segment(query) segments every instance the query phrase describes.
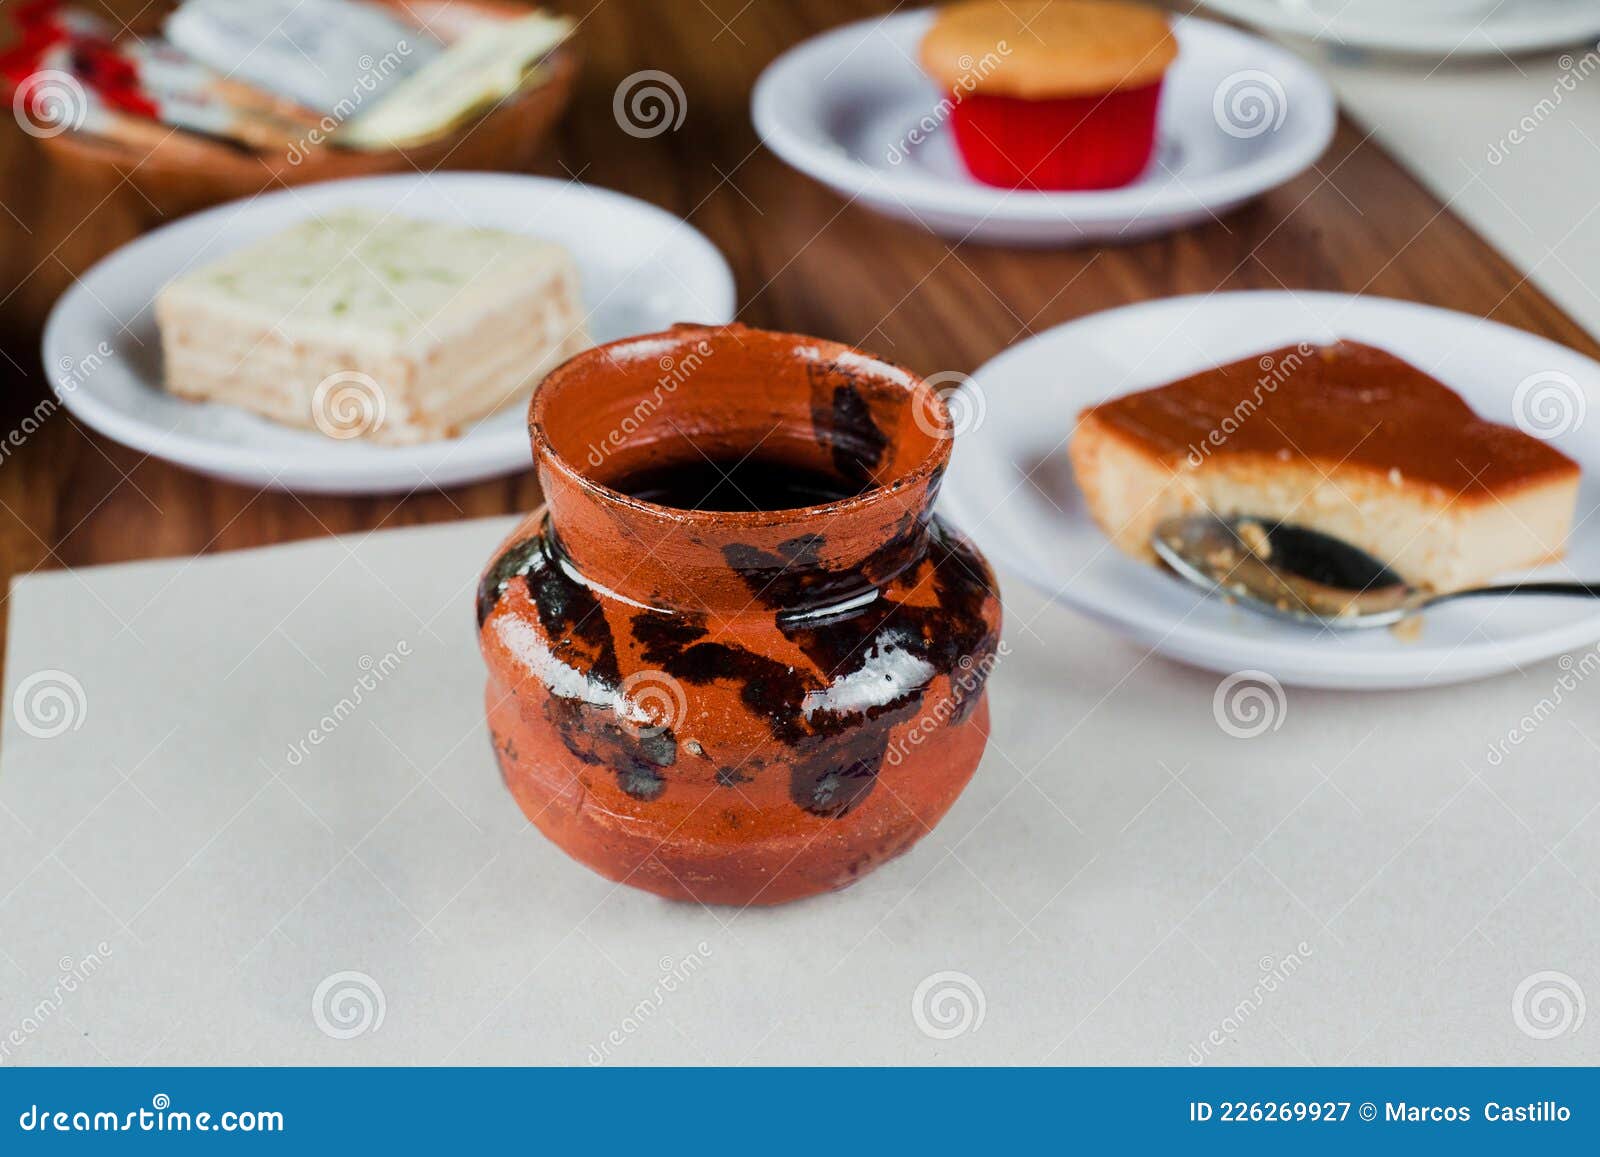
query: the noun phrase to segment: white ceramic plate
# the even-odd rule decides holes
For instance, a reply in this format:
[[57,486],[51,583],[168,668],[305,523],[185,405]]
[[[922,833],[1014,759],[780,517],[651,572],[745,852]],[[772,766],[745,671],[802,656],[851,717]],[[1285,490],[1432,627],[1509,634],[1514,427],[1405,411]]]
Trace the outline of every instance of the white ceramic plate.
[[1445,10],[1413,14],[1407,11],[1407,0],[1390,0],[1387,15],[1362,11],[1362,6],[1378,6],[1378,0],[1202,0],[1214,11],[1270,31],[1313,38],[1325,44],[1380,52],[1437,56],[1490,56],[1557,49],[1600,38],[1600,7],[1591,0],[1457,0],[1453,11],[1443,0],[1428,0],[1430,7]]
[[[1051,329],[1007,350],[979,369],[971,385],[978,395],[955,408],[974,424],[960,435],[944,489],[945,510],[995,561],[1059,600],[1117,628],[1143,645],[1188,663],[1218,671],[1265,670],[1287,684],[1344,688],[1404,687],[1455,682],[1497,673],[1600,640],[1600,603],[1576,599],[1530,598],[1467,600],[1426,611],[1420,637],[1405,641],[1388,631],[1331,632],[1284,623],[1230,605],[1117,552],[1090,518],[1066,457],[1066,443],[1082,407],[1135,390],[1159,385],[1214,365],[1304,341],[1352,338],[1384,348],[1439,377],[1485,417],[1510,424],[1518,385],[1534,379],[1521,408],[1585,469],[1575,529],[1565,562],[1540,570],[1539,577],[1600,578],[1600,419],[1600,364],[1553,342],[1468,315],[1387,299],[1316,293],[1244,292],[1166,299],[1095,314]],[[1534,405],[1540,382],[1553,391]]]
[[726,322],[735,314],[734,283],[726,261],[705,237],[676,217],[644,202],[602,189],[547,178],[485,173],[434,173],[330,182],[286,190],[222,206],[179,220],[126,245],[93,267],[54,307],[44,332],[43,358],[59,397],[76,418],[116,441],[217,477],[252,486],[325,493],[384,493],[460,484],[531,467],[523,406],[513,404],[452,439],[399,448],[339,440],[273,423],[236,407],[182,400],[163,392],[159,338],[151,309],[156,292],[173,277],[318,213],[357,205],[411,217],[523,232],[563,243],[577,260],[591,335],[597,342],[663,328],[677,321]]
[[1335,128],[1335,102],[1325,82],[1296,56],[1267,42],[1212,22],[1188,18],[1174,22],[1180,50],[1163,92],[1157,153],[1145,175],[1127,187],[1108,191],[1052,192],[1003,190],[980,183],[967,174],[939,117],[942,94],[915,63],[916,48],[932,16],[925,10],[856,23],[820,35],[786,52],[764,71],[752,95],[752,118],[765,143],[788,163],[846,196],[890,216],[910,220],[947,237],[1019,244],[1060,245],[1134,238],[1176,229],[1223,213],[1306,170],[1324,151]]

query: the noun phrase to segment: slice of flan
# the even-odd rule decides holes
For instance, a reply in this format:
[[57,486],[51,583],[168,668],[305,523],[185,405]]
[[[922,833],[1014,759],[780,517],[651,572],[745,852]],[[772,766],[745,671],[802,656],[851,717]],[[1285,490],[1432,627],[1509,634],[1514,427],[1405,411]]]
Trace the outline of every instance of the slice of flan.
[[1290,346],[1207,370],[1171,384],[1123,396],[1083,411],[1068,453],[1093,517],[1121,550],[1154,563],[1149,537],[1167,517],[1202,510],[1298,524],[1344,539],[1379,558],[1412,583],[1447,591],[1477,584],[1498,573],[1536,566],[1560,557],[1572,522],[1580,475],[1579,466],[1552,446],[1516,428],[1483,420],[1450,388],[1399,358],[1361,343]]

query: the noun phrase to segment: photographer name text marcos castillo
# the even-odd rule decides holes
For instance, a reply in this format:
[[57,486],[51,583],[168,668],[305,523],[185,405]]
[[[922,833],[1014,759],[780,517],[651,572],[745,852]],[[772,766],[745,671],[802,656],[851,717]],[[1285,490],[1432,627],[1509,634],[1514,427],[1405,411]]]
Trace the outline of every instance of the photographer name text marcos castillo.
[[[1571,1108],[1554,1101],[1543,1101],[1514,1105],[1488,1101],[1481,1107],[1482,1119],[1487,1122],[1532,1124],[1543,1123],[1565,1123],[1571,1120]],[[1432,1122],[1467,1122],[1473,1120],[1473,1109],[1467,1105],[1423,1105],[1400,1102],[1385,1102],[1383,1118],[1386,1122],[1409,1123]]]

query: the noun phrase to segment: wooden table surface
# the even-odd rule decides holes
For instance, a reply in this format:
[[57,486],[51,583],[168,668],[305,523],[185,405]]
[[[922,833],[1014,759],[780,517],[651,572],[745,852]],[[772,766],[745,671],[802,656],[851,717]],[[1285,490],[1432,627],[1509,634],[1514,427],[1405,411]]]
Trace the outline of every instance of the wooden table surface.
[[[1222,289],[1285,288],[1362,292],[1423,301],[1499,320],[1596,354],[1592,340],[1349,123],[1342,123],[1333,146],[1310,172],[1223,219],[1163,238],[1115,248],[1040,252],[947,242],[858,208],[791,170],[759,145],[748,116],[749,89],[774,55],[818,31],[891,6],[854,0],[579,0],[555,5],[581,16],[585,63],[579,93],[541,169],[641,197],[688,219],[726,253],[736,275],[741,321],[857,343],[924,373],[971,370],[1008,345],[1070,318],[1149,298]],[[0,578],[36,570],[226,550],[328,534],[489,515],[532,508],[539,494],[531,473],[449,490],[386,498],[304,497],[219,483],[107,441],[58,410],[21,446],[0,459]],[[0,426],[12,431],[47,393],[37,359],[43,316],[73,275],[147,224],[149,210],[128,187],[72,185],[51,174],[37,145],[8,122],[0,128],[0,371]],[[686,92],[687,114],[679,130],[643,141],[624,134],[612,118],[612,94],[623,77],[647,67],[671,72]],[[142,0],[111,5],[130,17]]]

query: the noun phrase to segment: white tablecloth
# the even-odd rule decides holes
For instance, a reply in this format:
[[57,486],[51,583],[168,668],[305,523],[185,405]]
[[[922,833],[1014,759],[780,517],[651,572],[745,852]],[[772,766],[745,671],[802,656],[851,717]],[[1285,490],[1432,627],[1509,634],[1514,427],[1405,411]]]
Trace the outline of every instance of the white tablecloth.
[[[481,668],[471,622],[474,579],[506,522],[497,520],[23,578],[12,590],[0,802],[0,1063],[715,1062],[1593,1063],[1600,1060],[1600,1019],[1550,1018],[1553,991],[1600,993],[1600,676],[1526,726],[1564,672],[1556,663],[1479,684],[1388,696],[1291,691],[1261,736],[1234,738],[1213,715],[1218,678],[1152,657],[1012,582],[1006,584],[1008,653],[992,676],[993,743],[974,781],[945,822],[914,851],[847,892],[776,910],[707,910],[616,887],[568,861],[526,824],[500,783],[480,716]],[[1518,727],[1528,732],[1512,759],[1495,763],[1491,748]]]

